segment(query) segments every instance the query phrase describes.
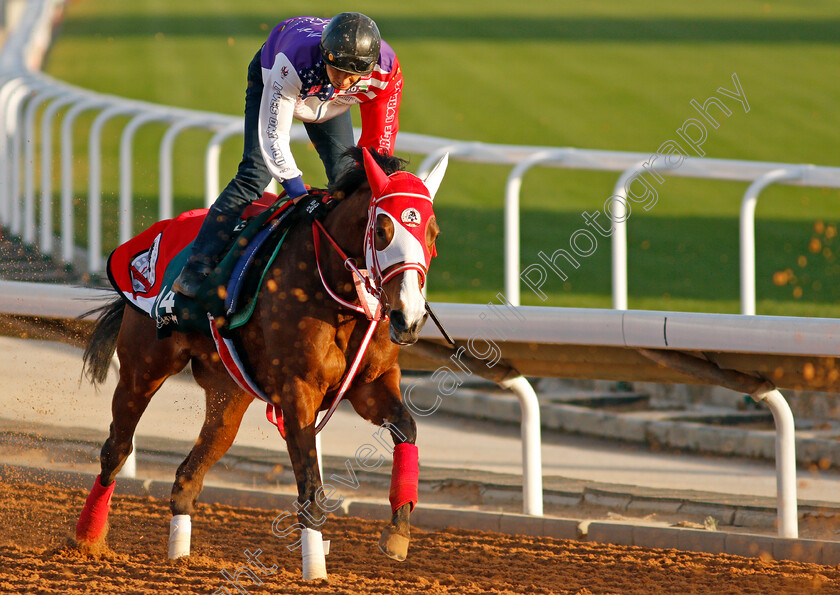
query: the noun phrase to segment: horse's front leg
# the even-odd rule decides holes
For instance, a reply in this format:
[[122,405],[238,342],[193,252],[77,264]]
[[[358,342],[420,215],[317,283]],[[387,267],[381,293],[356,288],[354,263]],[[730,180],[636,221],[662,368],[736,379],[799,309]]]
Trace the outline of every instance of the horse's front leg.
[[392,517],[390,523],[384,529],[379,541],[379,548],[390,558],[400,561],[406,560],[410,541],[410,515],[418,500],[419,462],[416,442],[416,425],[408,409],[402,402],[399,385],[400,379],[400,369],[395,366],[374,382],[358,387],[348,397],[355,409],[361,416],[378,425],[389,428],[394,444],[392,474],[389,499],[392,507]]
[[327,579],[323,536],[321,530],[327,518],[318,502],[322,485],[316,450],[315,433],[316,414],[324,395],[303,380],[295,379],[289,383],[282,400],[287,433],[286,437],[287,447],[295,475],[299,495],[295,505],[298,521],[304,527],[301,532],[302,571],[304,580]]

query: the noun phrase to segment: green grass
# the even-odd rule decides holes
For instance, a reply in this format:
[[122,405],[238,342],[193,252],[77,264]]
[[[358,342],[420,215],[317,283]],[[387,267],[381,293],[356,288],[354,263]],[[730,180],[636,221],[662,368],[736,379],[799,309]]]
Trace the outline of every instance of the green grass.
[[[407,83],[400,114],[402,130],[464,140],[650,152],[670,138],[685,119],[696,116],[688,101],[703,101],[721,86],[732,89],[731,74],[737,72],[750,105],[749,114],[730,99],[731,117],[722,119],[703,147],[709,157],[837,165],[840,93],[840,5],[834,2],[670,2],[512,3],[496,0],[396,2],[360,1],[352,8],[373,16],[400,58]],[[51,74],[87,88],[167,104],[240,115],[246,65],[275,22],[300,13],[325,16],[347,9],[345,3],[255,0],[244,5],[231,0],[135,1],[84,0],[70,4],[45,69]],[[738,209],[746,184],[667,178],[651,211],[634,210],[629,223],[630,307],[641,308],[738,312]],[[840,317],[840,268],[836,230],[840,214],[840,191],[776,186],[763,193],[757,212],[758,313]],[[453,162],[436,206],[443,232],[430,278],[431,298],[450,301],[485,301],[502,289],[502,199],[508,168]],[[568,246],[569,235],[582,226],[581,211],[600,209],[618,175],[538,168],[527,174],[522,193],[522,267],[537,261],[537,254]],[[605,241],[564,283],[552,278],[545,287],[551,305],[610,307],[610,242]],[[138,135],[135,166],[137,230],[154,220],[157,182],[156,144],[163,130],[150,126]],[[201,205],[204,133],[188,133],[177,142],[175,205],[180,210]],[[116,126],[107,127],[104,189],[112,205],[117,189]],[[294,147],[308,183],[323,184],[323,170],[310,146]],[[225,146],[222,170],[233,174],[240,150],[235,141]],[[85,197],[84,161],[78,162],[77,194]],[[543,303],[523,286],[524,303]],[[83,155],[86,139],[80,131],[76,155]],[[114,247],[114,230],[109,229],[106,246]]]

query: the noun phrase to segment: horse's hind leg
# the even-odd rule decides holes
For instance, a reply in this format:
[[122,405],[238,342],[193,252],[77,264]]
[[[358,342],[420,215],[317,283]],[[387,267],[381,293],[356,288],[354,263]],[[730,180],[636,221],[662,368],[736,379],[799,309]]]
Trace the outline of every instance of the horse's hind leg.
[[389,431],[394,443],[391,489],[389,498],[392,506],[392,519],[383,531],[379,543],[380,550],[390,558],[400,561],[406,560],[410,539],[410,514],[418,499],[419,462],[416,445],[416,425],[408,409],[402,402],[399,387],[400,373],[398,368],[394,368],[372,383],[356,387],[347,397],[357,412],[363,417]]
[[211,363],[209,352],[206,357],[193,357],[193,374],[198,384],[206,391],[206,408],[205,419],[199,436],[192,450],[178,468],[170,499],[170,508],[173,516],[170,526],[169,559],[190,555],[191,516],[203,485],[203,481],[207,472],[228,450],[236,437],[242,418],[253,398],[238,387],[218,361]]
[[188,357],[183,345],[183,335],[158,342],[154,322],[131,309],[127,309],[117,342],[117,351],[120,361],[120,377],[112,399],[112,419],[109,436],[102,448],[100,456],[101,471],[89,495],[76,527],[76,539],[81,543],[96,543],[104,538],[111,497],[115,484],[115,478],[132,449],[132,439],[138,422],[150,401],[167,377],[180,371],[187,363]]

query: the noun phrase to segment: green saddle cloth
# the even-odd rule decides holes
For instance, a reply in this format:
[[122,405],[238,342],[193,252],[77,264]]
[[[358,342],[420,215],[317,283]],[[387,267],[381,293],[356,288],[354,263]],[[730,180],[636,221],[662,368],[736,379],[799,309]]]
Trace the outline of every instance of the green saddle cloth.
[[[231,245],[201,287],[195,298],[188,298],[171,290],[172,285],[186,263],[191,251],[192,242],[173,258],[166,268],[160,291],[151,311],[156,321],[158,338],[165,338],[174,331],[185,332],[199,332],[211,336],[208,315],[212,316],[221,335],[226,337],[231,330],[243,325],[249,320],[256,306],[259,289],[266,273],[276,257],[292,224],[292,207],[280,214],[276,220],[271,220],[287,201],[283,198],[258,215],[243,222],[235,232]],[[238,263],[267,222],[274,228],[256,249],[243,278],[238,281],[243,285],[238,289],[240,293],[235,312],[228,314],[225,304],[229,283]]]

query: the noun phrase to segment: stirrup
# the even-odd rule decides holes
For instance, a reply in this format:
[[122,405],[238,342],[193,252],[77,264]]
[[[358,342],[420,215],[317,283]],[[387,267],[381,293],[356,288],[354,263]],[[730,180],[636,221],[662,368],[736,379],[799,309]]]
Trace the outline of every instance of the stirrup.
[[189,262],[182,270],[178,277],[174,281],[172,287],[173,291],[189,298],[195,298],[205,280],[209,276],[209,271],[197,270]]

